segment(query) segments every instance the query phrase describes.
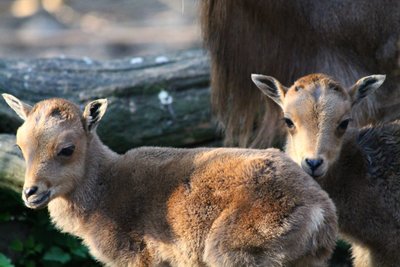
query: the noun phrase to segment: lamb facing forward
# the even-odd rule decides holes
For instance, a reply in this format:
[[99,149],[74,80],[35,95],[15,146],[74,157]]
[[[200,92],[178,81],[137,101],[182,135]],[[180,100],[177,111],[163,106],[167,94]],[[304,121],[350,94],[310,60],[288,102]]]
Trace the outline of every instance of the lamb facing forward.
[[11,95],[3,94],[6,101],[25,122],[17,131],[17,143],[21,149],[26,162],[26,169],[23,198],[26,205],[34,209],[48,206],[52,220],[59,229],[80,237],[99,261],[111,266],[323,266],[329,257],[335,244],[337,225],[334,205],[318,184],[287,157],[277,150],[252,150],[221,148],[177,149],[173,148],[145,147],[131,150],[123,155],[118,155],[102,144],[95,131],[96,127],[106,110],[107,100],[97,100],[88,104],[82,114],[76,105],[62,99],[51,99],[42,101],[31,107]]
[[281,106],[288,131],[286,151],[304,170],[315,178],[333,199],[338,211],[340,233],[352,244],[355,267],[400,267],[400,125],[399,121],[379,126],[371,126],[360,129],[347,129],[351,118],[351,109],[361,101],[365,96],[374,91],[384,82],[385,75],[374,75],[365,77],[349,88],[344,88],[330,77],[322,74],[312,74],[299,79],[288,89],[271,76],[253,75],[252,79],[261,90]]

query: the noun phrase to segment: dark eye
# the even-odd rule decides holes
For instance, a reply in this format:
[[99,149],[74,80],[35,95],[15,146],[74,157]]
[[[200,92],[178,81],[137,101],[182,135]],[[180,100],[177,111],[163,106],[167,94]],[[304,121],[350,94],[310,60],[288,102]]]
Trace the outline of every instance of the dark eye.
[[345,130],[346,130],[350,121],[350,119],[345,119],[347,120],[343,120],[338,126],[338,129]]
[[294,128],[294,124],[291,119],[287,118],[284,118],[284,120],[288,128],[290,129]]
[[58,156],[67,156],[67,157],[72,155],[75,149],[75,146],[73,145],[66,147],[62,149],[61,150],[58,154]]

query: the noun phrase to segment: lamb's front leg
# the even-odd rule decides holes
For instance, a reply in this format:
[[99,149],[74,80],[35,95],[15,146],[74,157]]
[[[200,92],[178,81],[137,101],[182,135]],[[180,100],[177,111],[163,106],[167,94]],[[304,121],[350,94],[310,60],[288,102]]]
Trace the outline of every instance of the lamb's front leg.
[[373,267],[378,266],[374,260],[371,251],[366,247],[356,243],[352,243],[352,249],[353,263],[354,267]]

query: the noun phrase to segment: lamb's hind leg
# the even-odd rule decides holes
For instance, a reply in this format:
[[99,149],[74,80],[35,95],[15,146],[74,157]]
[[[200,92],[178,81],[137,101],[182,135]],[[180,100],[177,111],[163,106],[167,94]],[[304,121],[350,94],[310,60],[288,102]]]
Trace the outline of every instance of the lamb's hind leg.
[[232,209],[230,210],[225,210],[221,215],[214,223],[205,241],[203,260],[208,266],[216,267],[231,266],[243,266],[256,267],[260,266],[279,267],[283,267],[283,262],[279,255],[274,249],[268,250],[262,247],[262,243],[257,236],[257,233],[250,233],[242,228],[237,219],[238,218],[238,214],[237,210]]
[[203,260],[208,266],[215,267],[228,267],[235,266],[258,267],[264,266],[273,267],[283,267],[283,264],[270,255],[257,251],[257,249],[242,249],[230,250],[220,242],[216,240],[208,240],[205,249]]
[[273,262],[265,256],[262,260],[258,255],[259,259],[255,259],[255,256],[249,253],[240,251],[235,252],[231,251],[219,256],[212,256],[207,259],[205,259],[207,266],[216,267],[230,267],[235,266],[258,267],[283,267],[283,265],[279,263]]
[[253,202],[251,207],[244,207],[224,211],[218,219],[214,222],[205,242],[204,255],[203,260],[211,266],[277,266],[316,267],[327,266],[327,260],[335,244],[336,230],[335,224],[328,223],[330,217],[322,211],[320,206],[299,206],[277,223],[267,215],[263,215],[257,218],[255,213],[257,205]]

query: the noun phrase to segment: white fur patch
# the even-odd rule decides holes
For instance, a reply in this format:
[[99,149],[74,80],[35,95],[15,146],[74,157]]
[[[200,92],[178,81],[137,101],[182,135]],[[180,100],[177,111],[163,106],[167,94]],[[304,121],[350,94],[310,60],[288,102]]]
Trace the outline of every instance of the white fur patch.
[[309,225],[309,229],[311,235],[313,233],[317,231],[318,231],[319,227],[323,224],[324,218],[324,213],[323,209],[319,206],[315,206],[311,211],[311,221]]

